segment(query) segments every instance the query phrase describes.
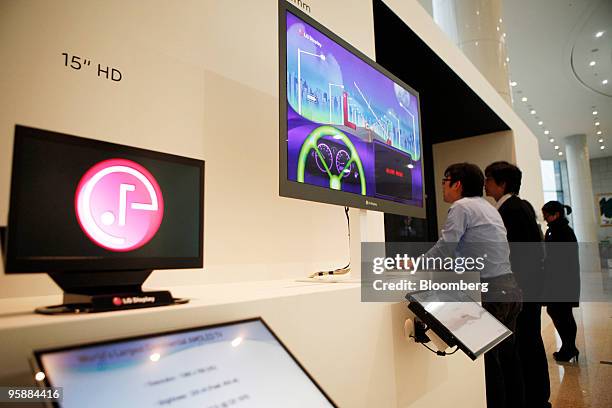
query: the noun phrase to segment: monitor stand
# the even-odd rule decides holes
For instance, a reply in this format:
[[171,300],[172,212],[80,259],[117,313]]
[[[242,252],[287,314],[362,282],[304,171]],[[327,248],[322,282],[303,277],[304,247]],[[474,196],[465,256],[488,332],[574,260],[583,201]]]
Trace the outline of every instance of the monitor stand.
[[187,303],[188,299],[174,299],[169,291],[142,291],[142,285],[153,270],[135,270],[133,271],[109,271],[83,272],[79,271],[69,272],[54,272],[49,274],[55,283],[64,291],[63,304],[43,307],[34,310],[38,313],[45,314],[90,313],[170,305],[174,304]]

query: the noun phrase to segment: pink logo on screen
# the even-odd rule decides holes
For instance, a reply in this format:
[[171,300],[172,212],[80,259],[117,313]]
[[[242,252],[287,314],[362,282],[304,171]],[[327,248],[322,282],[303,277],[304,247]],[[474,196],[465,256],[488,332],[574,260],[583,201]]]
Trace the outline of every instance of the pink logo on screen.
[[153,238],[162,222],[164,206],[161,190],[157,182],[150,172],[142,166],[132,161],[123,159],[110,159],[98,163],[89,169],[81,179],[76,190],[75,201],[77,219],[85,234],[96,244],[111,251],[124,252],[136,249],[144,245]]

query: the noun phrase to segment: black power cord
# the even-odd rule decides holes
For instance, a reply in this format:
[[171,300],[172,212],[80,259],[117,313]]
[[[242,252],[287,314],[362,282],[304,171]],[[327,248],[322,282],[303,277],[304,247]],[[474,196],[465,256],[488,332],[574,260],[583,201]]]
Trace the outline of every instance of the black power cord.
[[348,237],[349,261],[347,265],[341,268],[335,269],[336,270],[324,271],[316,272],[310,275],[310,278],[313,278],[330,275],[344,275],[350,273],[350,264],[351,266],[350,257],[351,241],[350,224],[349,207],[344,207],[344,210],[347,221]]
[[410,338],[413,338],[415,342],[422,345],[429,350],[439,356],[444,356],[451,355],[457,352],[458,346],[451,352],[447,352],[433,349],[429,347],[426,343],[432,340],[426,335],[426,331],[430,328],[423,322],[419,320],[415,320],[414,327],[415,334],[410,336]]

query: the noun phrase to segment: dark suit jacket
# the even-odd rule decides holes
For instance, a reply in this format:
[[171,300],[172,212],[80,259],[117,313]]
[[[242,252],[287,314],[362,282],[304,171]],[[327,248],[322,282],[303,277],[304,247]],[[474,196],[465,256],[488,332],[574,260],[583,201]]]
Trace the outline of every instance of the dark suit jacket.
[[510,258],[512,270],[519,285],[523,292],[524,301],[540,301],[545,281],[545,277],[543,269],[544,250],[542,242],[542,233],[537,223],[535,211],[529,202],[514,195],[505,201],[499,209],[499,211],[507,231],[507,237],[510,247]]
[[545,238],[546,244],[545,272],[546,276],[546,296],[548,303],[558,302],[562,302],[570,304],[574,307],[579,307],[580,287],[580,278],[579,249],[576,236],[573,230],[569,225],[567,218],[563,217],[549,223]]

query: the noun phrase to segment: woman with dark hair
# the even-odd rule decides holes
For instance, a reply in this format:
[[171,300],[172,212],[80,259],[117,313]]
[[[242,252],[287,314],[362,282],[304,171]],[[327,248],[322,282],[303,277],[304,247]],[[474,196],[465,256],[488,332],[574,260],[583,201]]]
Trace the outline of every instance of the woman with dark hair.
[[546,250],[546,256],[544,266],[547,279],[546,294],[547,311],[553,322],[562,341],[562,345],[559,351],[553,353],[554,360],[561,362],[577,361],[579,352],[575,344],[577,331],[577,326],[571,309],[579,306],[580,284],[580,272],[577,239],[573,230],[570,226],[566,214],[571,214],[572,208],[557,201],[549,201],[542,208],[543,217],[548,224],[548,229],[545,234]]

